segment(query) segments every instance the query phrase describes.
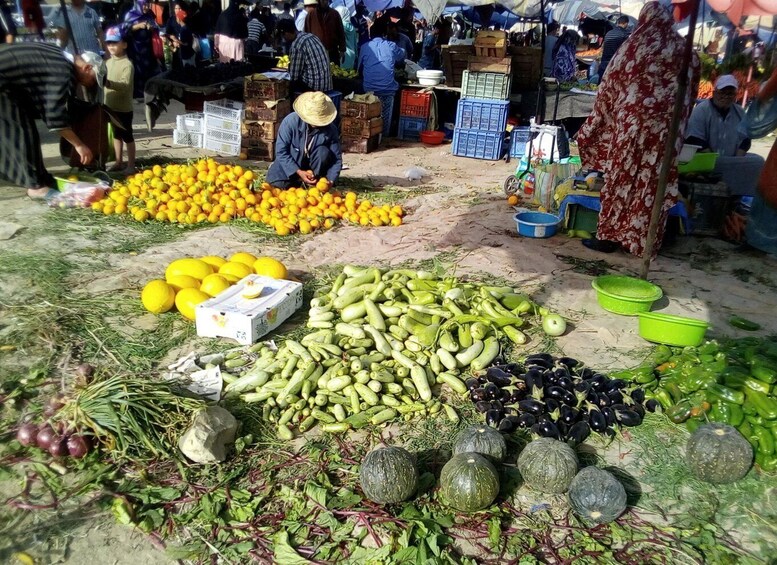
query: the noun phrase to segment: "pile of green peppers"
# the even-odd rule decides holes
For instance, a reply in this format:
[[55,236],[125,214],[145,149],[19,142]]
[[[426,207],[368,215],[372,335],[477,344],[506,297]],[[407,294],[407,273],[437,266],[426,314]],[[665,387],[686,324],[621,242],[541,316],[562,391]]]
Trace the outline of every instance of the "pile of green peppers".
[[675,424],[684,424],[691,433],[702,424],[708,422],[726,423],[736,427],[754,448],[756,465],[768,472],[777,470],[777,342],[770,339],[744,338],[721,343],[709,341],[698,347],[674,348],[659,345],[654,354],[652,364],[632,370],[632,379],[644,387],[647,399],[654,399],[662,408],[667,417]]

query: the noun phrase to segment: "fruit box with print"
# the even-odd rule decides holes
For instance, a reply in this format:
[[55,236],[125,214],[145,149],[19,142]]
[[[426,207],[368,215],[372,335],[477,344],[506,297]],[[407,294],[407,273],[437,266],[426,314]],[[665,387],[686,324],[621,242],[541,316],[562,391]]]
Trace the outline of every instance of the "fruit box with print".
[[[286,280],[281,280],[255,275],[249,275],[230,288],[197,306],[195,313],[197,334],[202,337],[224,337],[233,339],[245,346],[253,343],[280,325],[302,306],[303,299],[302,284]],[[261,287],[261,293],[253,297]]]

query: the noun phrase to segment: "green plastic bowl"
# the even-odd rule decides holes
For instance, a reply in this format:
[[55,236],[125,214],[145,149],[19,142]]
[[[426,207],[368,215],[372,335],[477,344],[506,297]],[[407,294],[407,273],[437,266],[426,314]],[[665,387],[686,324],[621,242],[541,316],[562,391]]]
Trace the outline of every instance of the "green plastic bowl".
[[592,286],[596,291],[599,304],[603,309],[617,314],[631,316],[650,311],[653,303],[662,297],[662,292],[661,288],[647,281],[631,277],[615,275],[604,275],[592,280]]
[[639,314],[639,335],[644,339],[656,343],[674,346],[688,346],[695,347],[702,343],[709,324],[702,320],[672,315],[645,312]]

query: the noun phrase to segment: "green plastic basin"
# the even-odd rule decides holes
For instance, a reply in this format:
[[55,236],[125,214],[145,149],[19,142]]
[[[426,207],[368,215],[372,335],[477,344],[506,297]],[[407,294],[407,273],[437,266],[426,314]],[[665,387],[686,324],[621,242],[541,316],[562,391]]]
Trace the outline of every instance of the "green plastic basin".
[[592,286],[596,291],[599,304],[603,309],[617,314],[634,316],[641,312],[649,312],[654,302],[662,297],[662,291],[660,287],[641,279],[617,275],[604,275],[592,280]]
[[648,312],[639,314],[639,335],[644,339],[656,343],[674,346],[697,346],[701,344],[709,325],[706,321],[679,316]]

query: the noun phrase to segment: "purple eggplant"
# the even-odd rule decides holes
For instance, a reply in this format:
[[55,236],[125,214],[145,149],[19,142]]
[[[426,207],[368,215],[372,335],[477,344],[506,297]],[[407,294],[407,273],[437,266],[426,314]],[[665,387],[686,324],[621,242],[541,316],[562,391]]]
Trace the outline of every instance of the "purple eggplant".
[[626,382],[621,379],[613,379],[606,383],[606,388],[608,392],[610,391],[619,390],[626,387]]
[[613,404],[618,404],[623,403],[624,397],[620,390],[612,390],[607,393],[608,398],[609,397]]
[[588,423],[584,421],[580,421],[570,427],[566,435],[567,440],[575,445],[581,445],[590,435],[591,429]]
[[574,392],[585,393],[587,394],[591,388],[590,382],[586,381],[579,381],[574,384]]
[[570,377],[566,376],[558,379],[557,385],[569,391],[574,391],[574,382]]
[[524,368],[521,364],[517,363],[510,363],[500,367],[506,372],[512,375],[516,376],[520,375],[524,372]]
[[536,424],[536,420],[535,416],[529,413],[524,413],[519,416],[518,423],[518,428],[530,428]]
[[502,402],[498,400],[493,400],[488,402],[489,405],[489,409],[503,411],[504,407]]
[[590,426],[593,431],[601,433],[607,428],[607,423],[606,418],[602,412],[596,409],[591,409],[589,413],[588,421]]
[[658,408],[660,406],[657,400],[653,399],[649,399],[645,404],[645,408],[649,411],[651,412],[655,412]]
[[560,400],[564,395],[566,391],[562,388],[557,386],[550,386],[545,388],[545,396],[558,400]]
[[629,409],[637,413],[640,417],[640,418],[644,418],[645,412],[644,406],[641,404],[637,404],[635,403],[629,407]]
[[559,378],[553,371],[547,371],[543,376],[545,386],[552,385],[557,385]]
[[527,356],[525,361],[527,363],[531,361],[538,361],[536,360],[542,361],[546,363],[553,363],[553,356],[548,353],[535,353]]
[[536,416],[542,414],[545,410],[545,406],[542,402],[532,399],[526,399],[519,402],[518,405],[519,409],[523,412],[527,412]]
[[483,388],[478,388],[470,391],[470,399],[476,403],[480,401],[485,400],[485,392]]
[[535,388],[543,388],[544,382],[542,373],[536,371],[532,372],[527,372],[524,379],[528,390],[531,391]]
[[485,375],[481,375],[477,377],[478,382],[480,386],[483,386],[488,383],[488,381]]
[[601,408],[608,406],[610,406],[613,404],[612,400],[607,396],[608,395],[603,393],[598,395],[598,406]]
[[496,398],[501,396],[501,392],[499,387],[492,383],[487,383],[484,388],[484,399],[489,400],[495,400]]
[[638,413],[631,410],[615,410],[616,418],[619,423],[624,426],[631,427],[636,426],[641,424],[642,420]]
[[511,375],[505,371],[500,367],[493,366],[487,369],[486,375],[486,379],[492,382],[496,382],[492,379],[510,379]]
[[614,438],[616,434],[615,430],[611,427],[608,427],[600,433],[610,438]]
[[563,423],[570,425],[575,423],[577,419],[579,414],[578,410],[572,407],[563,404],[560,408],[560,418]]
[[639,404],[643,403],[645,399],[645,394],[644,389],[640,388],[635,388],[637,389],[632,390],[630,394],[631,399],[635,402]]
[[616,422],[616,418],[614,410],[610,407],[605,407],[600,410],[605,416],[608,426],[613,426]]
[[496,428],[499,424],[503,418],[502,412],[497,410],[489,410],[486,412],[485,421],[488,426]]
[[589,380],[593,378],[596,373],[591,369],[587,367],[586,367],[581,370],[578,373],[581,379],[585,380]]
[[557,359],[557,363],[565,366],[571,370],[579,365],[579,361],[573,358],[567,357],[562,357]]
[[592,390],[587,395],[585,399],[586,401],[590,403],[598,406],[599,401],[599,397],[598,393]]
[[466,387],[470,391],[477,389],[480,385],[479,380],[476,378],[468,378],[465,382]]
[[598,374],[590,379],[591,386],[591,390],[598,392],[602,392],[606,390],[606,377]]
[[477,411],[481,413],[485,413],[490,409],[490,405],[489,402],[485,401],[479,401],[475,403],[475,407]]
[[500,421],[497,427],[498,431],[504,433],[508,433],[512,432],[515,428],[515,423],[511,420],[505,418]]
[[553,412],[560,409],[561,405],[558,400],[551,398],[546,398],[544,401],[546,408],[547,412]]
[[536,433],[542,437],[547,437],[555,439],[560,439],[560,434],[557,426],[552,422],[548,421],[544,421],[537,424],[533,427],[537,429]]
[[562,397],[562,402],[569,406],[578,406],[578,400],[577,396],[573,393],[569,391],[565,391],[564,395]]

